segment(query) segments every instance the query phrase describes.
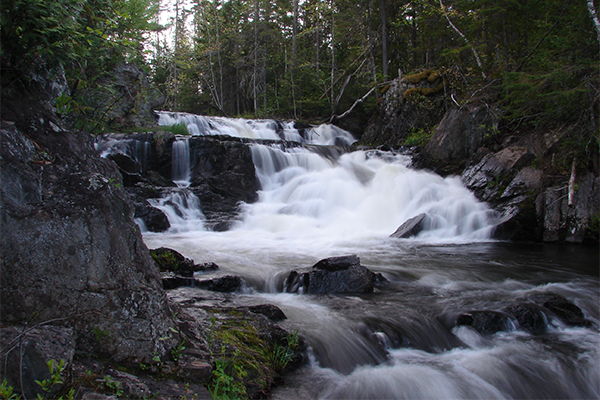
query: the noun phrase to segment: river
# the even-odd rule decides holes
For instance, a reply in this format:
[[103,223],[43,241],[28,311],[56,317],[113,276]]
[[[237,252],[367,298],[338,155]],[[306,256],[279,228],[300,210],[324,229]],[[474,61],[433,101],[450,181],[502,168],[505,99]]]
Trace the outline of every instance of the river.
[[[166,233],[144,233],[144,239],[149,248],[170,247],[198,263],[213,262],[220,266],[219,274],[235,274],[244,278],[248,286],[234,297],[237,305],[272,303],[280,307],[289,318],[281,324],[300,333],[309,346],[310,361],[273,392],[274,399],[575,399],[600,397],[600,362],[598,249],[581,246],[506,243],[490,240],[496,213],[478,200],[455,177],[443,178],[429,172],[412,170],[408,156],[380,151],[358,151],[343,154],[307,148],[253,145],[253,157],[262,187],[257,203],[243,205],[239,220],[226,232],[207,231],[203,226],[201,208],[182,184],[168,200],[154,203],[169,213],[172,228]],[[368,295],[315,295],[282,293],[283,283],[290,270],[311,266],[324,257],[357,254],[363,265],[385,277],[389,282]],[[457,315],[475,310],[501,310],[517,301],[528,301],[532,296],[556,294],[579,306],[591,325],[574,327],[548,314],[543,332],[532,333],[516,325],[491,334],[482,334],[468,326],[456,326]],[[424,230],[412,239],[397,239],[388,237],[401,223],[420,213],[428,215]],[[173,204],[185,204],[186,213],[172,212]],[[210,124],[193,123],[200,135]],[[335,132],[326,140],[335,140]]]

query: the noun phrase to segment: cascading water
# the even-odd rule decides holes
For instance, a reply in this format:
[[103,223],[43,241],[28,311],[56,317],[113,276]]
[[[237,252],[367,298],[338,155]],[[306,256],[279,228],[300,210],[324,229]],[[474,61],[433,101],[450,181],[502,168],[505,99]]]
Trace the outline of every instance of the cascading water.
[[119,152],[127,155],[139,163],[141,167],[142,171],[146,171],[151,152],[151,144],[146,137],[146,140],[134,139],[129,139],[125,138],[112,136],[104,140],[100,140],[95,143],[96,150],[100,153],[102,157],[106,157],[110,154]]
[[186,138],[175,140],[172,145],[172,180],[180,187],[185,187],[189,186],[191,177],[190,162],[190,153],[189,140]]
[[257,121],[252,120],[202,116],[178,112],[158,112],[159,118],[159,125],[166,126],[184,123],[192,136],[209,135],[225,135],[236,137],[254,139],[283,140],[301,143],[324,145],[351,145],[355,140],[351,134],[333,125],[325,124],[303,128],[299,130],[295,128],[293,123],[270,120]]
[[[546,398],[598,398],[600,394],[600,361],[598,253],[592,249],[556,246],[504,244],[490,240],[494,213],[465,189],[458,178],[444,178],[408,167],[408,157],[385,152],[361,151],[347,153],[333,148],[251,144],[252,155],[262,188],[257,203],[243,205],[239,221],[227,232],[205,231],[201,214],[187,219],[183,214],[200,206],[183,197],[158,200],[154,205],[166,211],[173,227],[168,233],[146,233],[144,239],[150,248],[164,246],[176,249],[197,262],[215,262],[223,273],[240,275],[252,289],[233,298],[238,305],[271,303],[280,307],[288,317],[283,326],[300,332],[310,346],[311,361],[271,394],[274,399],[406,399],[493,398],[497,399]],[[311,266],[321,258],[356,253],[365,267],[384,275],[389,282],[371,295],[337,295],[323,296],[282,293],[282,282],[292,269]],[[482,334],[468,326],[454,326],[458,314],[474,310],[501,310],[516,300],[549,294],[561,295],[581,308],[590,325],[570,326],[548,313],[543,334],[530,333],[516,322],[494,334]],[[262,122],[204,120],[204,125],[187,116],[204,136],[256,130]],[[388,237],[401,223],[419,214],[427,214],[424,230],[414,239],[397,239]],[[305,143],[310,135],[296,133]]]

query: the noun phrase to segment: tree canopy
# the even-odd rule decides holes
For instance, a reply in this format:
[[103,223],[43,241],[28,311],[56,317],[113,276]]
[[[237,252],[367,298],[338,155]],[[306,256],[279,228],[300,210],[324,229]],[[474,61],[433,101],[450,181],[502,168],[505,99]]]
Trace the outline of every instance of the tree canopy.
[[92,85],[97,77],[109,73],[116,64],[133,60],[148,72],[153,83],[166,97],[165,107],[175,110],[233,116],[276,117],[324,120],[348,110],[356,100],[370,93],[353,112],[361,118],[368,118],[376,108],[380,89],[389,79],[427,68],[442,70],[459,98],[469,96],[481,87],[493,88],[508,110],[508,116],[515,125],[532,127],[597,118],[600,35],[595,24],[598,20],[593,0],[272,0],[175,0],[171,8],[174,36],[170,41],[157,23],[161,0],[7,0],[3,3],[1,21],[3,63],[18,67],[60,63],[67,71],[71,85]]

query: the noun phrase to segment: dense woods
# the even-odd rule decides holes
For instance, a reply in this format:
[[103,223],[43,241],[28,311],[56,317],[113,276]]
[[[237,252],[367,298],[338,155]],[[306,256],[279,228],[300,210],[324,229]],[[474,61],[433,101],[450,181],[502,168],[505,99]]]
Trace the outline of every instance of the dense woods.
[[[588,132],[597,131],[600,22],[594,0],[546,0],[508,1],[486,0],[402,0],[276,0],[206,0],[163,2],[159,0],[57,0],[49,2],[34,0],[7,0],[2,7],[2,46],[3,72],[60,64],[66,71],[70,92],[61,97],[61,107],[94,121],[83,127],[96,126],[107,105],[94,103],[88,94],[122,61],[134,61],[143,68],[164,97],[163,108],[198,113],[232,116],[293,118],[317,121],[327,120],[350,109],[357,99],[365,98],[352,112],[356,118],[369,119],[388,80],[426,69],[440,70],[445,78],[445,90],[457,104],[482,95],[506,107],[505,125],[513,131],[578,124]],[[169,23],[159,25],[159,13],[170,15]]]

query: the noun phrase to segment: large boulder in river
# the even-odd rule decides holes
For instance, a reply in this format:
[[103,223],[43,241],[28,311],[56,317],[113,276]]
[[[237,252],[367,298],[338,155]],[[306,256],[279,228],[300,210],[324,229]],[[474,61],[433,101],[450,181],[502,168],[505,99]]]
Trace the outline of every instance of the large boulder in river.
[[361,265],[359,257],[355,255],[350,256],[334,257],[322,260],[315,264],[311,269],[291,272],[284,283],[284,290],[287,292],[295,292],[311,294],[330,294],[353,293],[371,293],[373,290],[378,280],[385,279],[380,275],[374,273],[365,267]]
[[174,324],[161,283],[159,271],[150,257],[139,230],[133,219],[133,210],[122,187],[122,178],[113,162],[100,158],[87,134],[66,130],[61,122],[45,104],[52,104],[50,97],[43,94],[35,98],[26,93],[34,93],[36,88],[32,87],[27,91],[15,84],[9,88],[3,87],[0,133],[1,201],[2,234],[0,240],[2,250],[1,267],[1,323],[9,325],[27,322],[30,326],[52,320],[74,329],[77,348],[85,352],[99,354],[114,361],[139,363],[167,353],[176,341],[169,329]]
[[413,237],[419,234],[424,228],[424,223],[426,220],[427,215],[424,212],[418,215],[409,219],[402,224],[395,232],[390,235],[390,237],[397,238],[408,238]]

